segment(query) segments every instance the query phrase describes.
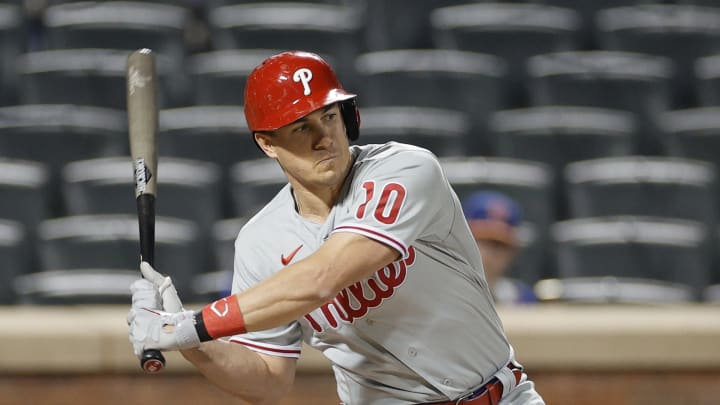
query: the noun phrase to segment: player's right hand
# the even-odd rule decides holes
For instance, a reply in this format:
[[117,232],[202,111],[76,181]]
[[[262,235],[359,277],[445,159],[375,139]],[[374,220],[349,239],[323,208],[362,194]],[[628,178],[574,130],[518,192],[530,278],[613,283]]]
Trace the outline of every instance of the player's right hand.
[[160,301],[158,307],[147,306],[145,307],[161,309],[166,312],[173,313],[185,311],[176,289],[170,277],[164,276],[158,272],[147,262],[143,261],[140,265],[140,269],[145,279],[149,280],[154,286],[159,295]]

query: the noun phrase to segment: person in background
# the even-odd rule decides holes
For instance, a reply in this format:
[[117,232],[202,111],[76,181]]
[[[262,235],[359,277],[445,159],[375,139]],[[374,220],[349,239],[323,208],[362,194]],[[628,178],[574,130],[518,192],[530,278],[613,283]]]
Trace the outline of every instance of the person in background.
[[522,220],[522,210],[519,204],[507,196],[499,192],[491,191],[478,191],[464,200],[463,208],[467,221],[480,252],[487,282],[491,290],[496,303],[501,305],[514,304],[536,303],[537,299],[531,287],[524,282],[507,276],[508,271],[519,250],[518,230]]

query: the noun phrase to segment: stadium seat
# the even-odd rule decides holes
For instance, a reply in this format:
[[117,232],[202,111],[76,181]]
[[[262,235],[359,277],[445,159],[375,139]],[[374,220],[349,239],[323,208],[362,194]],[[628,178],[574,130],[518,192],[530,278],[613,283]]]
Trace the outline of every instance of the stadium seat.
[[[535,0],[534,2],[560,7],[571,8],[579,12],[582,17],[582,35],[584,39],[582,49],[598,49],[596,34],[597,30],[596,23],[596,16],[598,11],[611,8],[617,7],[647,4],[655,4],[667,2],[678,2],[683,3],[698,2],[702,2],[703,0]],[[713,0],[705,0],[706,1],[715,1]]]
[[317,53],[325,57],[336,71],[341,81],[347,88],[353,88],[355,76],[352,64],[359,50],[360,30],[361,22],[351,7],[324,4],[295,2],[287,3],[257,2],[253,4],[242,4],[217,7],[209,11],[208,18],[213,44],[216,50],[241,49],[274,49],[293,50],[300,49]]
[[720,55],[713,55],[697,59],[695,65],[696,85],[695,87],[698,104],[704,106],[720,106]]
[[720,53],[720,8],[698,7],[687,5],[656,5],[621,7],[603,10],[597,12],[598,41],[603,49],[645,53],[669,57],[674,61],[676,70],[672,82],[674,86],[673,108],[686,108],[696,104],[694,93],[694,78],[693,63],[697,58],[712,54]]
[[716,180],[715,169],[712,164],[706,162],[677,158],[661,157],[629,156],[598,159],[576,162],[568,165],[565,172],[569,211],[573,218],[593,217],[619,215],[644,215],[692,220],[705,224],[716,224],[718,216],[716,199]]
[[21,29],[23,21],[20,6],[9,4],[0,4],[0,105],[5,105],[14,103],[17,96],[17,76],[16,61],[18,56],[24,49]]
[[36,226],[49,215],[50,208],[48,202],[49,193],[48,184],[50,175],[47,166],[40,162],[24,161],[4,158],[0,158],[0,200],[0,218],[18,222],[22,225],[29,238],[34,236]]
[[[217,165],[207,162],[174,158],[162,158],[158,162],[156,212],[158,216],[177,218],[191,221],[198,226],[201,237],[206,238],[209,234],[212,224],[220,218],[219,183],[220,172]],[[63,194],[68,215],[111,214],[131,214],[136,212],[134,193],[132,164],[129,156],[94,159],[71,162],[63,170]]]
[[222,171],[228,170],[229,166],[237,161],[254,159],[265,156],[255,144],[246,123],[242,105],[228,106],[221,106],[217,105],[180,108],[160,111],[159,136],[159,155],[164,156],[169,156],[213,162],[219,165]]
[[106,304],[127,305],[131,300],[130,285],[140,277],[139,270],[94,268],[89,269],[54,270],[38,272],[22,275],[17,277],[14,284],[18,304],[29,305],[68,305],[85,304],[89,305]]
[[31,260],[32,255],[30,250],[31,244],[25,231],[25,227],[19,222],[4,220],[0,220],[0,270],[0,305],[15,304],[15,292],[13,286],[14,281],[17,276],[30,272]]
[[42,162],[48,166],[49,174],[47,201],[50,215],[60,215],[63,209],[60,198],[60,172],[63,165],[70,161],[106,156],[116,155],[126,148],[127,142],[125,114],[121,111],[69,105],[28,105],[0,108],[0,155],[11,158]]
[[[632,114],[622,111],[588,107],[550,106],[500,111],[493,115],[490,124],[494,139],[498,142],[497,152],[498,156],[544,162],[552,168],[554,178],[561,179],[565,166],[571,162],[603,157],[629,155],[633,153],[635,124]],[[566,211],[563,184],[559,183],[555,186],[556,218],[567,218]]]
[[[710,162],[714,165],[717,180],[720,176],[720,107],[706,107],[672,111],[663,114],[661,121],[666,139],[666,148],[669,155],[679,157]],[[720,201],[720,187],[718,187],[716,197],[716,201]]]
[[545,162],[553,168],[557,178],[561,178],[565,165],[575,161],[604,157],[629,155],[633,152],[635,124],[633,116],[629,112],[589,107],[567,106],[549,106],[499,111],[493,115],[490,126],[498,141],[498,155],[507,157]]
[[440,158],[440,163],[448,179],[461,201],[479,189],[493,189],[504,193],[518,202],[524,211],[524,219],[528,222],[535,225],[539,239],[545,240],[547,236],[546,232],[550,224],[555,221],[553,202],[553,187],[554,181],[550,167],[543,163],[514,159],[491,157],[470,156],[462,157]]
[[193,55],[190,61],[189,70],[193,85],[194,100],[196,105],[227,105],[240,106],[244,104],[244,90],[246,80],[251,71],[267,57],[280,52],[280,50],[260,49],[231,49],[227,50],[208,52]]
[[539,301],[543,303],[552,302],[581,303],[586,304],[686,304],[696,300],[691,287],[683,284],[646,279],[628,278],[620,278],[612,276],[604,276],[600,277],[573,277],[560,279],[556,278],[543,279],[535,284],[534,289]]
[[361,136],[359,142],[363,144],[384,143],[390,141],[407,143],[426,148],[438,156],[460,156],[466,154],[466,140],[470,135],[470,126],[468,117],[463,112],[425,107],[406,106],[399,107],[369,107],[361,109],[362,123]]
[[720,284],[714,284],[706,287],[703,296],[705,302],[717,304],[720,303]]
[[366,0],[364,31],[364,41],[369,51],[378,51],[396,49],[429,49],[434,47],[431,32],[430,14],[435,8],[469,2],[461,0],[414,0],[410,8],[406,0]]
[[231,190],[234,207],[234,217],[251,217],[255,214],[275,196],[287,183],[287,178],[275,159],[261,158],[254,160],[239,162],[232,166],[230,172]]
[[509,106],[526,106],[527,100],[524,82],[527,77],[526,62],[528,57],[549,52],[576,50],[581,17],[575,10],[535,4],[509,3],[497,3],[485,4],[479,3],[437,8],[430,15],[435,47],[478,52],[496,55],[508,62],[508,74],[507,89]]
[[468,137],[467,142],[470,153],[485,154],[489,152],[488,138],[482,136],[486,131],[486,121],[490,114],[502,106],[504,89],[503,81],[507,65],[499,58],[486,54],[453,50],[414,50],[404,49],[364,53],[357,58],[355,64],[359,80],[358,93],[363,106],[417,106],[438,108],[465,112],[470,119],[472,137]]
[[[58,270],[68,271],[102,269],[124,270],[133,269],[137,279],[139,262],[138,221],[136,214],[116,214],[109,215],[73,216],[44,220],[39,227],[39,237],[37,250],[40,263],[39,273]],[[204,245],[200,239],[197,226],[191,222],[179,219],[159,216],[155,222],[155,256],[154,265],[159,271],[171,274],[180,294],[191,291],[191,281],[194,275],[204,270],[206,253],[202,251]]]
[[234,243],[240,229],[247,222],[247,218],[229,218],[217,221],[213,227],[212,237],[213,241],[214,266],[212,271],[199,274],[195,277],[193,284],[193,291],[199,301],[205,302],[217,299],[226,296],[231,292],[234,267]]
[[518,251],[507,272],[507,276],[516,279],[521,280],[529,285],[533,285],[542,278],[547,276],[547,260],[546,249],[544,245],[543,235],[540,235],[535,225],[525,221],[519,227],[517,232],[519,245]]
[[219,188],[221,208],[221,216],[232,216],[232,200],[229,187],[230,182],[229,173],[231,166],[239,161],[256,159],[265,156],[255,144],[246,124],[242,105],[235,106],[206,106],[190,107],[164,110],[160,111],[159,152],[161,157],[168,156],[210,162],[217,165],[220,170]]
[[[105,49],[65,49],[33,52],[21,55],[18,65],[19,85],[20,90],[19,101],[23,104],[71,104],[125,110],[127,105],[126,98],[126,68],[128,52],[123,50]],[[170,104],[166,96],[172,94],[168,73],[170,61],[159,55],[156,66],[160,83],[158,90],[158,102],[160,106]]]
[[44,22],[48,32],[47,37],[50,49],[99,48],[117,49],[130,51],[142,48],[149,48],[170,58],[175,62],[183,60],[185,54],[183,33],[188,16],[185,8],[166,4],[154,4],[150,2],[120,2],[84,1],[49,6],[46,10]]
[[636,53],[603,51],[575,51],[538,55],[530,58],[528,62],[530,97],[531,105],[537,106],[563,105],[597,107],[630,111],[635,115],[638,131],[637,142],[634,150],[639,154],[659,155],[663,154],[661,141],[658,136],[659,128],[657,121],[659,114],[670,109],[671,95],[672,60],[663,57]]
[[663,131],[666,136],[668,154],[675,156],[707,161],[720,165],[720,106],[714,107],[695,108],[665,112],[661,118]]
[[[588,287],[586,299],[595,300],[603,297],[607,300],[639,301],[644,300],[656,301],[660,299],[655,295],[662,292],[653,289],[654,282],[669,283],[672,291],[687,290],[691,299],[699,299],[701,291],[708,281],[710,266],[710,256],[707,244],[707,229],[703,223],[676,219],[640,216],[612,216],[608,217],[576,219],[558,222],[552,226],[552,236],[556,246],[556,265],[559,279],[589,278],[595,282],[595,293]],[[633,289],[636,283],[646,286],[645,280],[651,281],[648,287]]]
[[96,2],[76,2],[49,6],[45,11],[44,21],[49,49],[72,49],[87,48],[114,49],[131,51],[142,48],[149,48],[168,59],[167,66],[167,76],[172,85],[167,87],[165,97],[172,106],[185,103],[189,84],[185,72],[186,48],[184,40],[184,31],[189,15],[185,8],[168,4],[154,4],[150,2],[98,1]]

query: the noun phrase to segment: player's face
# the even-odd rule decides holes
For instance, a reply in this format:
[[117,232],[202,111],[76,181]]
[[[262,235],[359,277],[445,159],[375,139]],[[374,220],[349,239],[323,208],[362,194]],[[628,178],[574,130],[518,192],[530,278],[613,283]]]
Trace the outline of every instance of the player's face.
[[282,127],[270,134],[257,134],[256,138],[261,147],[269,157],[277,159],[290,179],[311,190],[316,187],[340,187],[349,169],[351,161],[349,146],[344,124],[338,104],[333,104],[327,107],[313,112],[289,125]]

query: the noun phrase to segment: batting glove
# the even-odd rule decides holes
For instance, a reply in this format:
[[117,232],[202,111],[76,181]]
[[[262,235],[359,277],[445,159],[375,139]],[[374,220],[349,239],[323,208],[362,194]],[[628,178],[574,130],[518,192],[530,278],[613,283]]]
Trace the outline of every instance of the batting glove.
[[167,277],[158,272],[147,262],[143,261],[139,266],[144,278],[150,281],[158,292],[160,299],[161,306],[146,306],[149,308],[162,308],[163,311],[172,313],[184,311],[184,308],[173,283],[170,277]]
[[128,317],[130,329],[129,335],[135,355],[141,358],[144,351],[150,349],[155,349],[163,351],[189,349],[200,345],[200,340],[196,331],[193,311],[186,311],[171,313],[161,311],[143,307],[133,307]]

